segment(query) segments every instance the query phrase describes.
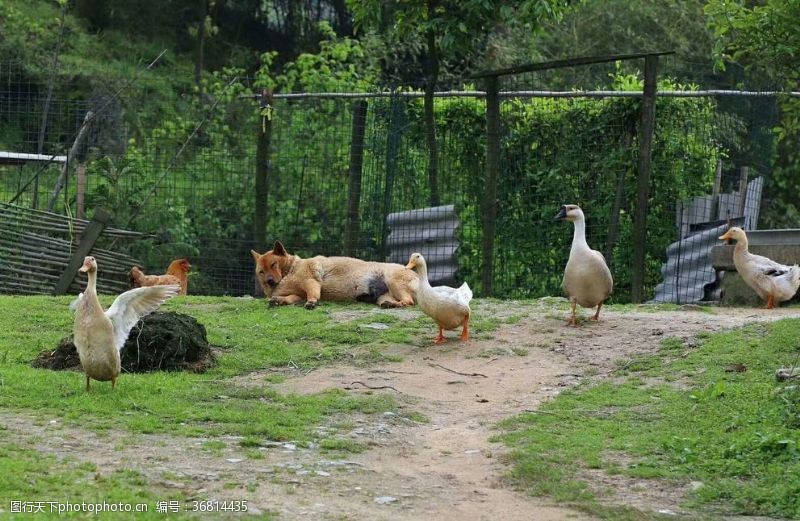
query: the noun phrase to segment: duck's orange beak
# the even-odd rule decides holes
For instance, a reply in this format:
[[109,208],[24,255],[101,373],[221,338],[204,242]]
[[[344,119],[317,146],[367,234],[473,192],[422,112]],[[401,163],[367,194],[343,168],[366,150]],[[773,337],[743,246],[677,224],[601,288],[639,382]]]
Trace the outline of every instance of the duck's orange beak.
[[79,268],[79,272],[83,272],[84,273],[89,271],[91,264],[90,258],[89,260],[87,257],[84,261],[83,265]]
[[410,269],[414,269],[416,266],[416,262],[412,259],[407,263],[406,268]]
[[734,238],[730,235],[731,231],[729,229],[728,231],[717,239],[722,240],[728,240]]

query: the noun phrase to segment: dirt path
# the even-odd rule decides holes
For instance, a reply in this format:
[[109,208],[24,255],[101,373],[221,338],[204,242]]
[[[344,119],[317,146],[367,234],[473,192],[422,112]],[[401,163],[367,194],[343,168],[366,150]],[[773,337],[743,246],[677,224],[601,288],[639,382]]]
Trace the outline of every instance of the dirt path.
[[[540,404],[586,376],[600,378],[615,369],[615,361],[657,350],[665,337],[679,337],[692,346],[696,334],[737,327],[747,323],[800,315],[797,310],[717,310],[714,314],[692,309],[670,312],[609,312],[600,323],[587,323],[578,328],[565,327],[561,314],[533,306],[520,311],[526,316],[516,324],[503,326],[489,338],[422,348],[405,345],[389,348],[404,360],[362,368],[343,365],[323,368],[307,374],[295,373],[277,388],[282,392],[311,393],[331,388],[349,388],[351,393],[390,392],[404,405],[400,413],[358,418],[344,430],[343,437],[372,447],[344,461],[331,459],[315,447],[299,448],[291,444],[269,444],[261,449],[264,459],[247,458],[235,437],[221,439],[227,446],[216,454],[199,450],[205,440],[178,438],[161,435],[137,435],[135,444],[125,444],[126,433],[113,433],[102,437],[61,425],[3,413],[0,420],[8,429],[30,437],[40,450],[97,463],[99,471],[119,462],[144,474],[154,485],[187,491],[200,499],[248,499],[252,511],[273,511],[283,519],[437,519],[458,520],[532,519],[543,520],[591,519],[587,515],[511,489],[503,483],[505,447],[490,440],[497,422]],[[679,512],[680,493],[644,487],[641,493],[632,493],[626,483],[620,483],[618,500],[645,510]],[[253,373],[236,379],[241,386],[266,386],[265,373]],[[404,410],[421,412],[429,421],[421,422],[404,417]],[[491,312],[494,306],[507,308],[509,304],[481,304],[480,312]],[[364,387],[390,386],[395,389],[371,390]]]

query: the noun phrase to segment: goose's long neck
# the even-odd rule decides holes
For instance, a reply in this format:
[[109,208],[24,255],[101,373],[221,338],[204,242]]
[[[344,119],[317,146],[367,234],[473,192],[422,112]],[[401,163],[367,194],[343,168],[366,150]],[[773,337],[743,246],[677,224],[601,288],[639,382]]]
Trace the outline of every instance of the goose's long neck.
[[582,217],[574,221],[574,232],[572,245],[571,250],[581,249],[589,249],[588,244],[585,237],[585,221]]
[[420,286],[427,287],[431,287],[428,279],[427,268],[426,264],[421,263],[416,265],[416,270],[419,278],[419,282]]
[[90,294],[96,296],[96,291],[97,271],[91,271],[87,272],[87,276],[88,280],[87,285],[85,292],[88,296]]
[[735,253],[749,253],[748,246],[748,241],[746,237],[745,237],[741,239],[738,239],[736,244],[735,247]]

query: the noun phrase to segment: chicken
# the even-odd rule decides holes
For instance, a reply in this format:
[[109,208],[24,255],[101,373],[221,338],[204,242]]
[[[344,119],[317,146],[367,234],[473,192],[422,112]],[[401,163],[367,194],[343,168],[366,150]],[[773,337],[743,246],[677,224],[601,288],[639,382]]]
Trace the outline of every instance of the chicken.
[[179,295],[186,295],[188,291],[188,273],[191,266],[187,258],[180,258],[171,262],[165,275],[146,275],[139,266],[135,266],[130,270],[129,275],[130,284],[132,288],[144,287],[160,285],[180,285],[180,290]]

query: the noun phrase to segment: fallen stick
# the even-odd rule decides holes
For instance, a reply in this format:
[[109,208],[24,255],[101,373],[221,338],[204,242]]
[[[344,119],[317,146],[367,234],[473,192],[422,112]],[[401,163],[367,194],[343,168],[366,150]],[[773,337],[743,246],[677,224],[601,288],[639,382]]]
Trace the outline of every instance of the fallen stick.
[[395,388],[391,386],[371,386],[364,383],[360,381],[354,381],[348,386],[343,388],[348,390],[352,389],[352,385],[359,384],[368,389],[373,390],[390,389],[396,392],[400,393],[400,391]]
[[485,375],[480,373],[465,373],[456,371],[448,368],[437,363],[429,363],[428,365],[432,367],[438,367],[445,370],[455,374],[463,376],[480,377],[489,378]]
[[422,374],[418,372],[409,372],[396,370],[380,369],[374,369],[376,370],[372,370],[369,372],[378,373],[385,372],[385,373],[406,374],[410,374],[415,375]]

